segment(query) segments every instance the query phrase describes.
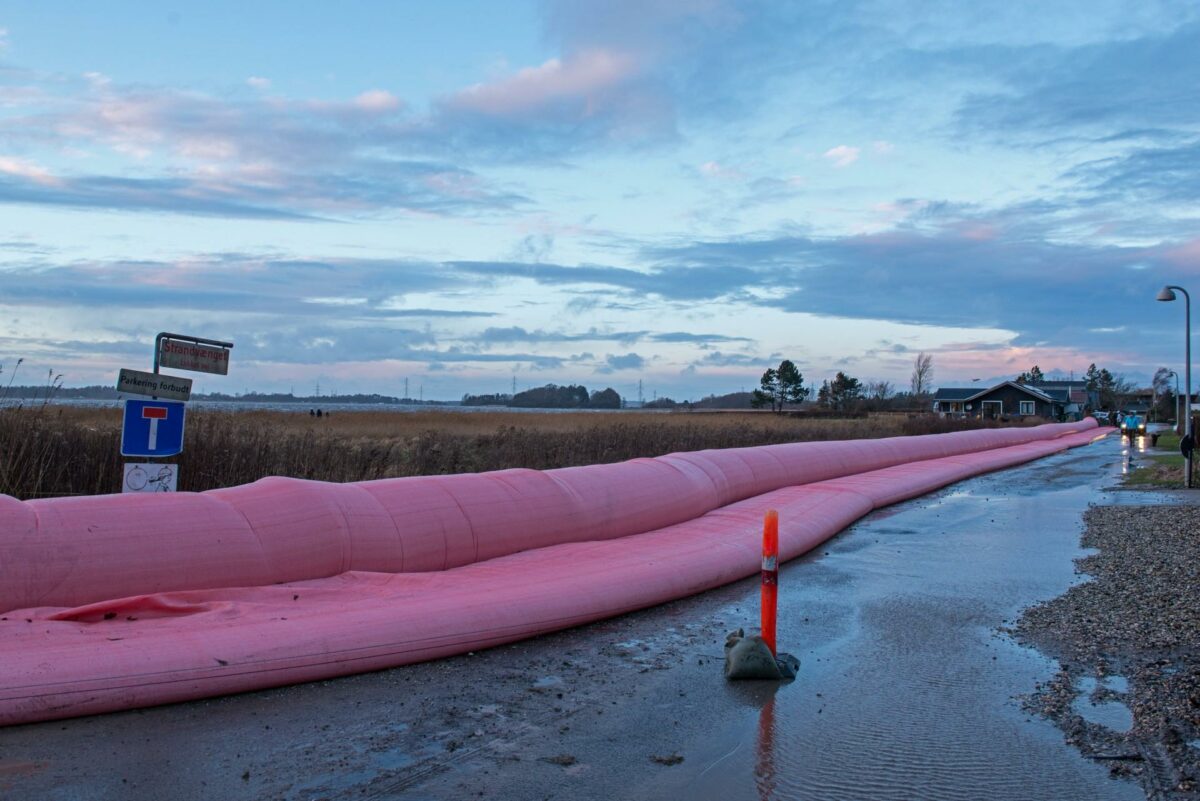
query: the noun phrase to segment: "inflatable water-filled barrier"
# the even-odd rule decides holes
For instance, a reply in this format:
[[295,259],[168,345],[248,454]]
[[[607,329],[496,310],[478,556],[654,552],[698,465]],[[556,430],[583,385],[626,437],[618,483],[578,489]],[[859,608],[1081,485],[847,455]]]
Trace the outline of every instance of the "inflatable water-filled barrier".
[[26,501],[0,496],[0,726],[194,699],[393,667],[476,650],[636,610],[720,586],[759,572],[762,518],[769,507],[780,512],[780,559],[788,560],[813,548],[871,510],[977,475],[1092,442],[1109,432],[1086,422],[885,439],[803,443],[683,453],[619,463],[543,471],[521,470],[335,484],[274,477],[239,487],[198,493],[117,495]]

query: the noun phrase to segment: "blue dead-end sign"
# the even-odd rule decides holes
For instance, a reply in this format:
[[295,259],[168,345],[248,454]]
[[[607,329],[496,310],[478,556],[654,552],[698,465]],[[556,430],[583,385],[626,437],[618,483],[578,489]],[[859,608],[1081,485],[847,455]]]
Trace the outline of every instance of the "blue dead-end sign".
[[183,450],[185,407],[184,402],[155,400],[138,400],[130,399],[125,401],[121,448],[121,454],[125,456],[152,457],[166,457],[178,454]]

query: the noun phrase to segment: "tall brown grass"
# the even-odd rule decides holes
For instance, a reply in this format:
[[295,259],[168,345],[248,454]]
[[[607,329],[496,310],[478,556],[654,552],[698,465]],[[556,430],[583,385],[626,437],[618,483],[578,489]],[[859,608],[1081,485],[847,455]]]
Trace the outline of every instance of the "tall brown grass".
[[[404,476],[474,472],[519,467],[539,469],[618,461],[682,451],[818,440],[868,438],[945,432],[979,427],[979,422],[942,419],[932,415],[841,420],[804,420],[763,413],[554,413],[346,412],[320,418],[288,412],[190,410],[187,421],[184,452],[171,460],[180,466],[179,490],[198,491],[247,483],[271,475],[344,482]],[[20,498],[109,493],[120,489],[123,460],[119,454],[121,410],[50,405],[31,409],[0,408],[0,492]]]

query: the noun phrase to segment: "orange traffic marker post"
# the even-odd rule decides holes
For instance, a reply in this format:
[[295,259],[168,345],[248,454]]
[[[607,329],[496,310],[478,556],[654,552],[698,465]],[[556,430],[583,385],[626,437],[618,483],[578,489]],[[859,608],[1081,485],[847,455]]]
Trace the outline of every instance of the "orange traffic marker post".
[[778,587],[779,535],[778,514],[776,510],[768,510],[765,516],[763,534],[763,554],[761,576],[761,634],[748,636],[739,628],[728,635],[726,641],[725,675],[727,679],[762,679],[790,681],[796,677],[800,664],[796,656],[776,651],[776,634]]
[[773,509],[767,511],[764,522],[762,570],[761,575],[761,636],[774,656],[776,653],[776,636],[778,585],[778,552],[779,548],[778,515],[777,511]]

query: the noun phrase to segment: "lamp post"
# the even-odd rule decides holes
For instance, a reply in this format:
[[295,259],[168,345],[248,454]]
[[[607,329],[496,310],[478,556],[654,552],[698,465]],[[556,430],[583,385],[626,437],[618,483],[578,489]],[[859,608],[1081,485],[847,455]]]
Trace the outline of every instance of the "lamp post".
[[[1185,432],[1189,442],[1193,441],[1192,436],[1191,394],[1192,384],[1191,380],[1190,333],[1190,295],[1184,288],[1174,285],[1169,285],[1163,287],[1155,298],[1159,301],[1168,302],[1176,300],[1175,291],[1181,292],[1185,299],[1185,399],[1184,409],[1186,416],[1186,425]],[[1185,487],[1191,488],[1192,482],[1192,458],[1189,452],[1185,459]]]

